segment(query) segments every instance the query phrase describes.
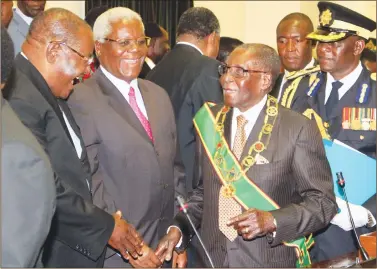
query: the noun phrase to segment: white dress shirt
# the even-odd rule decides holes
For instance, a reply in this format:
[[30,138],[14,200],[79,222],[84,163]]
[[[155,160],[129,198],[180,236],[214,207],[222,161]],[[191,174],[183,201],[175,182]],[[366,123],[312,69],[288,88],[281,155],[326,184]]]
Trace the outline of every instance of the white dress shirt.
[[131,86],[134,90],[137,104],[144,116],[148,119],[148,117],[147,113],[141,93],[139,88],[138,85],[137,79],[132,80],[131,83],[127,83],[127,82],[116,77],[107,71],[104,67],[100,66],[101,69],[104,74],[113,84],[119,91],[127,101],[129,104],[129,94],[128,96],[130,89]]
[[246,125],[244,126],[245,130],[246,138],[248,138],[251,132],[260,113],[265,105],[267,101],[267,94],[261,101],[246,111],[245,112],[241,112],[238,108],[234,108],[233,111],[231,130],[231,148],[233,148],[233,145],[235,138],[237,127],[237,118],[239,115],[243,115],[247,121]]
[[[282,79],[281,85],[280,85],[278,97],[278,101],[280,101],[282,93],[283,87],[286,81],[287,81],[286,77],[292,72],[290,72],[286,70],[284,70],[284,75]],[[303,70],[314,67],[314,66],[315,61],[313,57],[312,60],[307,64]]]
[[[355,84],[361,73],[363,69],[360,61],[358,65],[350,74],[349,74],[345,77],[339,80],[339,81],[344,84],[338,90],[339,100],[343,97],[348,90]],[[332,83],[336,81],[333,76],[329,73],[327,73],[327,77],[325,93],[325,98],[324,103],[326,104],[327,101],[330,95],[332,88]]]
[[178,44],[182,44],[190,46],[196,49],[197,50],[203,55],[203,53],[197,46],[193,44],[188,42],[182,42],[184,41],[180,42],[177,42],[176,45]]
[[28,25],[30,25],[33,19],[34,18],[30,17],[27,16],[23,13],[22,12],[17,6],[13,11],[17,13]]
[[153,69],[155,66],[155,64],[150,58],[146,57],[145,60],[146,64],[148,65],[150,69]]

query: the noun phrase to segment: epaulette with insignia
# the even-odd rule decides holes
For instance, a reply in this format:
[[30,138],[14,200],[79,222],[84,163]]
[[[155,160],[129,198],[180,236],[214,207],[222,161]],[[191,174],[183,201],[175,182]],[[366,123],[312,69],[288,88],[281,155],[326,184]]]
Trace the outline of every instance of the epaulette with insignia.
[[318,65],[310,68],[297,71],[292,72],[287,75],[287,80],[292,80],[298,77],[308,75],[317,72],[321,71],[320,70],[320,66]]
[[375,81],[376,81],[376,72],[372,73],[371,72],[370,78]]

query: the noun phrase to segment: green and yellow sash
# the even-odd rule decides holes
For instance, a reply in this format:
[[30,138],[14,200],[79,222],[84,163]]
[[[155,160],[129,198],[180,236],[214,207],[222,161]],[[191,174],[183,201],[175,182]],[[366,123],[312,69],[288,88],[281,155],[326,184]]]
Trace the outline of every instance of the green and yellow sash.
[[[260,210],[269,211],[279,209],[279,205],[275,202],[265,193],[246,175],[246,171],[241,166],[239,162],[232,153],[223,135],[223,126],[219,125],[210,109],[215,104],[205,103],[203,107],[198,111],[194,119],[194,125],[198,133],[207,155],[219,178],[223,184],[229,186],[232,191],[231,196],[246,210],[250,208],[255,208]],[[296,267],[308,267],[311,263],[310,257],[308,249],[315,243],[311,235],[307,239],[303,237],[290,242],[284,242],[284,245],[295,248],[296,254],[298,259],[296,263]],[[231,178],[238,178],[232,181]],[[226,106],[222,109],[228,109]]]

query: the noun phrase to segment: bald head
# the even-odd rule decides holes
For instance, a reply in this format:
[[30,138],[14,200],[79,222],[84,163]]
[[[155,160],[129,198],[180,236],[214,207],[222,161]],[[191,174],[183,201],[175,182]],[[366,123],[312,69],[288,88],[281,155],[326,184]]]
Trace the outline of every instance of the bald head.
[[78,38],[83,32],[92,35],[91,28],[86,22],[79,17],[73,13],[65,9],[59,8],[51,8],[35,17],[30,26],[29,31],[27,38],[32,38],[40,42],[45,43],[51,41],[64,41],[70,44],[75,45],[79,45]]
[[276,30],[278,33],[279,28],[286,22],[290,22],[292,23],[296,21],[297,22],[299,22],[306,26],[306,31],[309,33],[314,31],[313,23],[312,22],[310,18],[306,15],[302,13],[296,12],[297,13],[292,13],[285,16],[279,23]]
[[272,77],[271,80],[271,84],[274,85],[276,79],[280,71],[280,60],[278,55],[275,49],[264,44],[252,43],[247,44],[243,44],[237,47],[235,50],[239,50],[239,49],[243,50],[253,56],[253,62],[260,67],[263,71],[267,72],[271,72]]
[[73,80],[78,77],[84,74],[87,69],[90,62],[94,47],[93,34],[90,27],[86,22],[70,11],[60,8],[52,8],[36,16],[32,22],[26,39],[22,46],[22,50],[28,59],[37,69],[44,78],[55,96],[64,99],[68,97],[73,87]]

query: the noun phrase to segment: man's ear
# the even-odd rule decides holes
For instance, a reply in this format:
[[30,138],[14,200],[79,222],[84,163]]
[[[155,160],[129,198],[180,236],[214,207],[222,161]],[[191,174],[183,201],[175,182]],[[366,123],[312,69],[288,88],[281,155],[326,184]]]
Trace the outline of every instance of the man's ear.
[[264,73],[266,74],[262,74],[262,83],[261,88],[263,92],[268,93],[272,87],[273,86],[272,83],[272,74],[270,73]]
[[95,53],[97,58],[99,58],[101,56],[102,44],[101,42],[100,44],[100,42],[96,40],[95,43]]
[[58,60],[59,55],[62,51],[61,50],[61,46],[59,43],[55,42],[52,42],[48,44],[46,51],[46,58],[48,62],[49,63],[51,64]]
[[212,45],[216,43],[216,38],[217,36],[216,32],[212,32],[208,37],[208,44],[211,44]]
[[365,41],[363,39],[359,39],[358,41],[357,39],[354,45],[354,55],[360,55],[364,49],[365,47]]

